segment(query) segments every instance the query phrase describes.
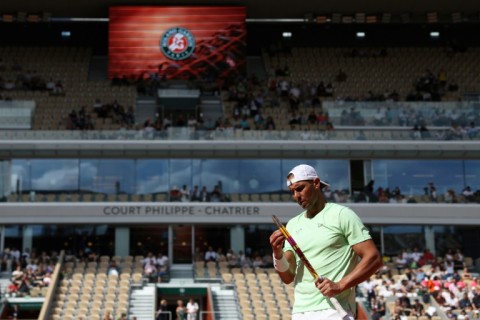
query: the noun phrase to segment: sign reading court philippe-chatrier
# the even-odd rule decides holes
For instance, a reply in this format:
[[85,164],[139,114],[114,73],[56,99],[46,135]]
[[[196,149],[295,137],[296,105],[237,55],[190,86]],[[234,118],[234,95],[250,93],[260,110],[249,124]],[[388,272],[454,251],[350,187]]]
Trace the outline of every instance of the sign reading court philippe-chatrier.
[[230,216],[256,216],[260,215],[260,208],[256,206],[180,206],[182,205],[174,206],[147,206],[125,205],[121,205],[119,206],[107,206],[103,207],[103,214],[109,216],[129,216],[133,215],[140,216],[189,216],[187,215],[196,216]]

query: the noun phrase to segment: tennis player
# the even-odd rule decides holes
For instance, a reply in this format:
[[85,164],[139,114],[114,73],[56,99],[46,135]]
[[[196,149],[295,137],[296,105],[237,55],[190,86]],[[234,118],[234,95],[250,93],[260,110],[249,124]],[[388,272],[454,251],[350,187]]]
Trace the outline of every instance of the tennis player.
[[[273,251],[274,267],[285,284],[295,283],[295,299],[292,312],[292,320],[353,320],[356,314],[355,291],[356,286],[367,279],[382,266],[382,259],[368,231],[359,218],[350,208],[334,203],[327,203],[322,192],[323,187],[328,185],[319,178],[314,168],[308,165],[302,164],[293,168],[287,176],[287,184],[295,201],[302,207],[304,211],[287,222],[286,228],[313,267],[323,279],[315,279],[304,266],[301,260],[280,230],[274,231],[270,237],[270,243]],[[342,319],[328,298],[335,297],[349,315]]]

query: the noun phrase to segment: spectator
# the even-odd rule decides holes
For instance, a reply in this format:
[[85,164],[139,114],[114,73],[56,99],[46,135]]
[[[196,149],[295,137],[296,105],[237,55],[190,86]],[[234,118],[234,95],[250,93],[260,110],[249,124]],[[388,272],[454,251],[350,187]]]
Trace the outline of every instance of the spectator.
[[452,189],[448,189],[444,199],[446,203],[458,203],[458,200],[455,191]]
[[63,95],[64,93],[64,86],[62,81],[61,80],[57,80],[55,83],[52,94],[57,95]]
[[429,182],[431,183],[428,183],[427,187],[424,188],[425,194],[426,195],[428,196],[430,201],[432,202],[436,202],[438,201],[436,188],[433,182]]
[[376,182],[372,179],[371,179],[364,188],[364,192],[367,198],[367,202],[378,202],[378,198],[376,194],[375,196],[374,189],[374,182]]
[[449,279],[449,278],[453,277],[454,273],[454,264],[453,259],[448,259],[450,258],[444,260],[444,267],[445,273],[443,277],[442,276],[443,280]]
[[169,320],[169,317],[168,304],[167,300],[163,299],[160,302],[159,307],[156,313],[156,317],[155,320]]
[[55,88],[55,83],[51,77],[48,82],[46,84],[46,90],[52,92]]
[[379,295],[377,299],[375,299],[373,303],[371,316],[372,320],[380,320],[385,316],[386,312],[386,303],[382,295]]
[[213,250],[212,246],[209,246],[207,251],[205,253],[204,257],[205,267],[207,264],[207,262],[214,261],[212,262],[217,262],[217,253]]
[[454,122],[452,122],[451,126],[447,132],[445,139],[448,140],[462,140],[466,132],[458,123]]
[[262,114],[260,110],[254,117],[254,122],[256,131],[257,130],[263,130],[265,127],[265,119]]
[[169,193],[170,201],[173,202],[177,202],[181,201],[181,195],[182,195],[180,190],[179,190],[177,186],[173,186]]
[[209,202],[210,200],[210,196],[206,188],[206,186],[203,186],[200,192],[200,201],[203,202]]
[[20,284],[18,287],[18,292],[19,292],[21,296],[27,296],[30,294],[30,290],[32,286],[31,282],[29,278],[25,273],[20,282]]
[[10,314],[9,318],[13,320],[17,320],[21,318],[20,317],[19,306],[16,304],[15,304],[12,306],[12,310]]
[[109,275],[117,276],[119,275],[119,271],[115,261],[112,261],[110,264],[109,268],[107,272],[108,275],[111,276]]
[[356,135],[356,140],[367,140],[367,139],[363,130],[359,130],[357,136]]
[[454,266],[454,270],[456,271],[463,270],[464,268],[464,256],[460,249],[456,249],[456,250],[453,257]]
[[384,125],[386,121],[385,120],[385,112],[381,108],[377,108],[377,110],[373,116],[373,124],[376,126],[380,126]]
[[364,289],[367,293],[367,304],[370,308],[374,308],[376,299],[376,283],[371,280],[371,278],[369,278],[364,282],[363,283],[363,287]]
[[103,118],[107,115],[104,112],[103,108],[103,104],[102,104],[100,99],[98,98],[96,99],[95,100],[93,106],[93,111],[101,118]]
[[195,185],[193,189],[190,194],[190,201],[194,202],[198,202],[201,201],[200,191],[198,187],[198,185]]
[[9,297],[16,297],[19,293],[19,287],[16,282],[12,281],[11,281],[7,287],[6,290],[6,296]]
[[41,286],[48,287],[50,285],[51,281],[51,272],[46,272],[42,280],[42,282]]
[[188,190],[186,185],[183,185],[181,190],[180,191],[180,201],[183,202],[189,202],[190,200],[190,192]]
[[317,115],[316,115],[314,110],[313,110],[308,114],[307,119],[307,123],[311,125],[315,125],[317,122]]
[[477,291],[477,289],[472,289],[473,292],[473,296],[471,300],[472,304],[476,310],[479,310],[480,308],[480,295]]
[[227,261],[227,265],[231,268],[239,266],[238,265],[238,259],[233,250],[231,249],[230,248],[227,252],[226,257]]
[[472,303],[469,298],[467,292],[464,292],[462,297],[458,302],[458,308],[463,310],[468,309],[472,309],[473,307]]
[[263,266],[263,261],[261,256],[257,254],[255,254],[252,263],[252,267],[255,268],[262,268]]
[[157,274],[156,261],[154,257],[152,259],[148,259],[144,265],[144,274],[148,279],[149,277],[150,282],[155,282]]
[[471,139],[475,139],[477,137],[479,130],[475,125],[475,123],[474,122],[470,122],[470,125],[465,129],[467,136]]
[[424,307],[422,303],[420,303],[419,299],[414,299],[414,305],[413,303],[412,307],[414,314],[412,315],[416,315],[418,318],[423,313]]
[[169,265],[169,260],[167,256],[161,253],[159,253],[157,258],[156,261],[156,265],[158,272],[158,274],[160,277],[165,275],[168,273]]
[[404,269],[406,269],[408,265],[408,261],[407,261],[406,257],[403,256],[402,253],[399,253],[395,260],[395,266],[398,271],[398,273],[402,273]]
[[210,194],[210,201],[213,202],[224,202],[225,200],[225,196],[218,185],[216,185],[213,190]]
[[220,262],[226,262],[227,260],[226,261],[226,256],[223,252],[223,250],[220,246],[217,250],[217,261]]
[[18,265],[14,271],[12,273],[11,281],[16,282],[20,281],[24,275],[24,271],[22,270],[22,266],[20,265]]
[[186,309],[182,300],[177,300],[176,314],[177,318],[175,319],[180,320],[186,320]]
[[239,124],[241,129],[244,130],[248,130],[252,129],[250,127],[250,123],[247,116],[243,116],[240,121]]
[[199,306],[197,302],[196,302],[191,298],[190,297],[189,301],[186,306],[187,316],[187,320],[196,320],[198,315]]
[[268,116],[265,123],[265,130],[275,130],[276,128],[275,123],[272,116]]
[[112,316],[111,311],[107,310],[104,315],[103,320],[113,320],[113,314]]
[[474,192],[472,191],[470,186],[466,186],[464,190],[463,189],[462,194],[464,198],[465,202],[475,202],[475,199]]

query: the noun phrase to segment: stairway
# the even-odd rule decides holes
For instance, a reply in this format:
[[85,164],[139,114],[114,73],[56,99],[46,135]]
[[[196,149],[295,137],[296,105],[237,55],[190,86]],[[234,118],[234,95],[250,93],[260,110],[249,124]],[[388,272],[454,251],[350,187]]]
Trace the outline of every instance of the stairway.
[[0,273],[0,296],[3,297],[5,296],[6,290],[9,285],[11,281],[11,272],[10,272],[5,271]]
[[247,77],[249,78],[253,75],[255,75],[258,79],[262,81],[266,81],[268,79],[268,75],[263,62],[262,57],[258,56],[252,56],[247,58]]
[[103,80],[107,80],[108,78],[108,57],[106,56],[93,56],[90,61],[89,67],[88,78],[89,81]]
[[151,320],[154,318],[156,298],[156,288],[155,283],[151,285],[147,285],[141,288],[132,287],[130,296],[129,307],[129,318],[136,316],[138,320]]
[[136,103],[135,118],[135,122],[143,127],[145,120],[150,119],[153,123],[156,118],[157,107],[156,98],[153,96],[139,96]]
[[235,295],[235,291],[231,289],[225,288],[219,285],[212,285],[211,288],[215,318],[217,320],[241,320],[241,314],[239,310]]
[[222,102],[219,95],[202,95],[200,98],[200,105],[203,115],[204,122],[207,129],[213,129],[216,121],[220,118],[224,118],[224,112]]
[[170,266],[169,277],[169,284],[181,286],[183,286],[194,283],[192,265],[190,264],[174,264]]

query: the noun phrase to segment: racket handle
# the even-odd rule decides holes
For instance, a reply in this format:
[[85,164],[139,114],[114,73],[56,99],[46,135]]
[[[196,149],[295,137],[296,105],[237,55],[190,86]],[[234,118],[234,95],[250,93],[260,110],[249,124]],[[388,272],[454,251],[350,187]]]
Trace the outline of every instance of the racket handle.
[[[330,297],[329,300],[337,311],[341,317],[342,320],[344,319],[344,317],[348,315],[348,314],[341,305],[335,297]],[[317,277],[322,280],[323,280],[323,276],[319,276],[317,273]]]
[[345,315],[346,317],[348,313],[346,312],[338,301],[335,297],[333,297],[329,298],[330,301],[339,314],[340,314],[342,320],[343,318],[344,320]]

